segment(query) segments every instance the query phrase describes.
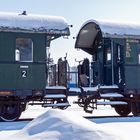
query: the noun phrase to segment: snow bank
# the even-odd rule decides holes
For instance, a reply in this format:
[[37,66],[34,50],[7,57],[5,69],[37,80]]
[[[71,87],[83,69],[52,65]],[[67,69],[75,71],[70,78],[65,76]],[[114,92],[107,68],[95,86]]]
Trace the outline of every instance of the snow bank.
[[117,139],[115,135],[111,135],[111,133],[107,132],[106,132],[100,127],[96,124],[78,115],[73,112],[69,111],[57,110],[52,109],[43,114],[32,121],[25,127],[20,131],[11,137],[10,136],[10,140],[55,140],[113,140],[111,139],[115,140]]

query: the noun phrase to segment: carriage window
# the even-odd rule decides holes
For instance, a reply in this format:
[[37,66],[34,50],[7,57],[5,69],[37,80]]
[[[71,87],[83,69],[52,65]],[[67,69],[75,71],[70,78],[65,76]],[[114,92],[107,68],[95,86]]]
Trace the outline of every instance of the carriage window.
[[111,52],[108,52],[107,55],[107,61],[110,61],[111,59]]
[[140,65],[140,54],[138,54],[138,62]]
[[33,43],[31,39],[25,38],[17,38],[16,41],[16,46],[15,55],[15,59],[16,61],[27,62],[32,62],[33,60]]
[[140,64],[140,43],[138,46],[138,64]]
[[111,48],[107,48],[106,53],[106,61],[110,61],[111,59]]
[[126,64],[138,64],[138,56],[139,58],[138,54],[138,50],[137,52],[138,47],[138,43],[135,41],[134,43],[134,40],[130,40],[126,42]]

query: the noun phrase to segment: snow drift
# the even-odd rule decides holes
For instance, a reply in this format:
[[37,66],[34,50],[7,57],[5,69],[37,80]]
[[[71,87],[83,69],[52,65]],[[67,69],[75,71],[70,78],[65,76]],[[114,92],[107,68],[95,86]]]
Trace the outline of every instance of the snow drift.
[[47,140],[113,140],[111,139],[115,140],[117,136],[111,135],[111,133],[106,132],[96,124],[78,115],[73,112],[69,111],[57,110],[52,109],[43,114],[32,121],[20,131],[9,138],[13,140]]

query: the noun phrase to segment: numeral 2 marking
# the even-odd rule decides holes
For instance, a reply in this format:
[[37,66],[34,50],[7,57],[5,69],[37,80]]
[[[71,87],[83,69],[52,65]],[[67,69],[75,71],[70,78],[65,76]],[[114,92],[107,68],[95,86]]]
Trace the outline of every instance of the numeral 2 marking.
[[27,77],[27,71],[23,70],[22,73],[22,77],[25,78]]

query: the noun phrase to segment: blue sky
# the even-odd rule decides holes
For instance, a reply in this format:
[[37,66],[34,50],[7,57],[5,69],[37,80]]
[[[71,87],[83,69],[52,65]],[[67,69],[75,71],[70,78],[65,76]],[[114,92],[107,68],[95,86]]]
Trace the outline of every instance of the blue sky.
[[75,40],[72,38],[75,37],[79,30],[82,24],[86,21],[90,19],[108,20],[120,22],[127,22],[140,24],[140,1],[138,0],[5,0],[1,0],[0,9],[0,11],[9,12],[17,12],[21,13],[24,9],[25,10],[29,13],[36,14],[45,14],[49,15],[62,16],[66,18],[68,22],[68,23],[73,25],[73,28],[71,28],[71,35],[69,39],[65,39],[61,38],[54,41],[51,45],[51,55],[54,59],[56,61],[60,56],[64,57],[66,52],[68,53],[68,58],[70,65],[75,65],[74,61],[76,57],[78,61],[79,60],[80,60],[84,57],[90,57],[85,53],[81,51],[75,51],[74,46]]

